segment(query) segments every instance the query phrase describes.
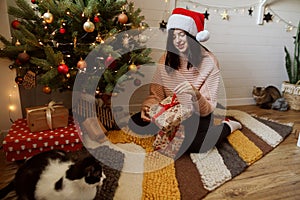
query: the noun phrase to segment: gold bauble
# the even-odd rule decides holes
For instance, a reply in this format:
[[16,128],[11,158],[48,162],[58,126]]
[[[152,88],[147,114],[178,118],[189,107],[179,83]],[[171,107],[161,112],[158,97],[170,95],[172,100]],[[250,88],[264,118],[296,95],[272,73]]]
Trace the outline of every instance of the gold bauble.
[[136,71],[137,73],[138,68],[137,67],[133,62],[130,66],[129,64],[128,70],[135,73]]
[[80,69],[84,69],[88,66],[87,65],[86,61],[81,58],[77,63],[77,68]]
[[93,32],[95,28],[95,25],[88,19],[83,25],[83,29],[87,32]]
[[126,14],[122,13],[118,16],[118,22],[122,24],[126,24],[128,20],[128,16]]
[[49,24],[53,22],[53,16],[48,10],[47,12],[43,14],[43,18],[45,22]]
[[15,46],[20,46],[21,44],[18,39],[15,44]]
[[51,89],[49,86],[44,86],[42,90],[45,94],[50,94],[52,90]]

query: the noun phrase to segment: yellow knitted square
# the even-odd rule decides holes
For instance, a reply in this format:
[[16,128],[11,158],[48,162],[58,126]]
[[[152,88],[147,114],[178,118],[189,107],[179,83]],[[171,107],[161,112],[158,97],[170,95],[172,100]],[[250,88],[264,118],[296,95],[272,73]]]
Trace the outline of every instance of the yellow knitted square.
[[252,164],[263,156],[263,152],[247,137],[240,131],[238,130],[236,130],[227,137],[228,141],[237,152],[242,159],[249,165],[251,165]]

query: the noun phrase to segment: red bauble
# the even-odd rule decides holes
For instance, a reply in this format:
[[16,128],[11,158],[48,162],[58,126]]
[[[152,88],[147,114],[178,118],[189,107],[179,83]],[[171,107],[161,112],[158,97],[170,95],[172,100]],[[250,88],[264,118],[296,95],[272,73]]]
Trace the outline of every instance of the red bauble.
[[18,58],[15,60],[15,64],[17,65],[21,65],[22,64]]
[[96,23],[100,22],[100,20],[99,16],[95,15],[97,16],[94,16],[94,22]]
[[31,0],[31,3],[36,4],[37,2],[37,0]]
[[62,27],[62,28],[59,29],[59,31],[61,34],[65,34],[66,33],[66,29]]
[[21,23],[21,22],[17,20],[13,20],[11,24],[14,29],[18,29],[18,28]]
[[18,55],[17,59],[23,64],[29,61],[30,57],[25,51],[23,52],[18,54]]
[[57,69],[60,74],[67,74],[69,70],[68,66],[66,64],[62,63],[58,66],[58,68]]
[[24,80],[22,76],[18,76],[15,78],[15,82],[19,85],[23,85],[22,84]]
[[123,13],[121,13],[118,17],[118,19],[119,23],[123,24],[127,23],[128,19],[127,15]]
[[105,66],[110,69],[115,69],[116,65],[116,61],[115,60],[112,56],[108,56],[105,61]]

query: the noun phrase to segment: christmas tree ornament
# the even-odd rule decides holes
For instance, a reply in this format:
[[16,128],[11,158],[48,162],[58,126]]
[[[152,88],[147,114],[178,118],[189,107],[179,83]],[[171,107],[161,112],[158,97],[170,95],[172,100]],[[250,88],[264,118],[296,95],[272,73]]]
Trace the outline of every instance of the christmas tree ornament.
[[31,3],[36,4],[39,2],[36,0],[31,0]]
[[24,77],[24,82],[23,80],[22,86],[26,89],[30,89],[36,86],[36,75],[35,73],[31,71],[27,71],[27,72]]
[[115,59],[110,55],[106,58],[105,62],[105,66],[110,69],[115,69],[116,65]]
[[99,12],[98,14],[94,16],[94,21],[95,23],[99,23],[100,21],[100,16],[99,18],[100,14]]
[[128,21],[128,17],[123,11],[118,17],[118,22],[122,24],[126,24]]
[[18,55],[17,59],[23,64],[29,61],[30,57],[26,52],[26,51],[23,52],[18,54]]
[[100,43],[104,43],[104,41],[101,36],[99,32],[96,38],[96,42]]
[[136,73],[138,69],[137,67],[133,62],[130,66],[129,64],[128,70],[131,72]]
[[87,19],[87,20],[83,25],[83,29],[87,32],[89,33],[94,31],[95,27],[95,25],[89,20],[91,19]]
[[13,20],[11,24],[12,28],[17,29],[19,29],[19,27],[21,23],[19,20]]
[[46,85],[46,86],[43,87],[42,90],[45,94],[50,94],[52,90],[51,89],[50,87]]
[[22,84],[24,80],[22,76],[18,76],[15,78],[15,82],[19,85],[23,85]]
[[60,34],[65,34],[66,33],[66,29],[63,27],[62,26],[59,30]]
[[122,43],[125,48],[129,48],[129,41],[130,39],[129,34],[125,33],[127,34],[124,34],[123,38]]
[[20,46],[21,44],[17,38],[16,44],[15,42],[15,46]]
[[80,59],[77,63],[77,68],[82,70],[86,68],[87,66],[87,65],[86,61],[81,58]]
[[134,82],[135,87],[136,86],[140,86],[141,84],[141,80],[139,79],[135,79]]
[[22,64],[18,58],[15,60],[15,64],[19,66]]
[[59,65],[57,69],[58,71],[58,73],[63,74],[67,74],[69,70],[69,68],[64,62],[63,60],[60,65]]
[[46,23],[51,24],[52,23],[54,18],[53,17],[52,13],[49,12],[49,9],[47,12],[43,14],[43,18]]
[[142,43],[146,43],[148,39],[148,37],[146,35],[142,34],[140,34],[139,37],[139,42]]

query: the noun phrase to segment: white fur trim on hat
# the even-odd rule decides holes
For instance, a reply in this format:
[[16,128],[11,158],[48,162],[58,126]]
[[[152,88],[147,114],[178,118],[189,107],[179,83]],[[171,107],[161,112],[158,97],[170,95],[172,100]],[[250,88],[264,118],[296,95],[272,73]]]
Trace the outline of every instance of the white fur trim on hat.
[[167,25],[167,30],[175,28],[181,29],[186,31],[192,35],[196,37],[196,35],[198,32],[196,25],[193,19],[194,18],[192,18],[188,16],[177,14],[172,14],[168,20]]
[[203,42],[207,41],[210,37],[209,31],[205,30],[201,31],[196,34],[196,40],[200,42]]

